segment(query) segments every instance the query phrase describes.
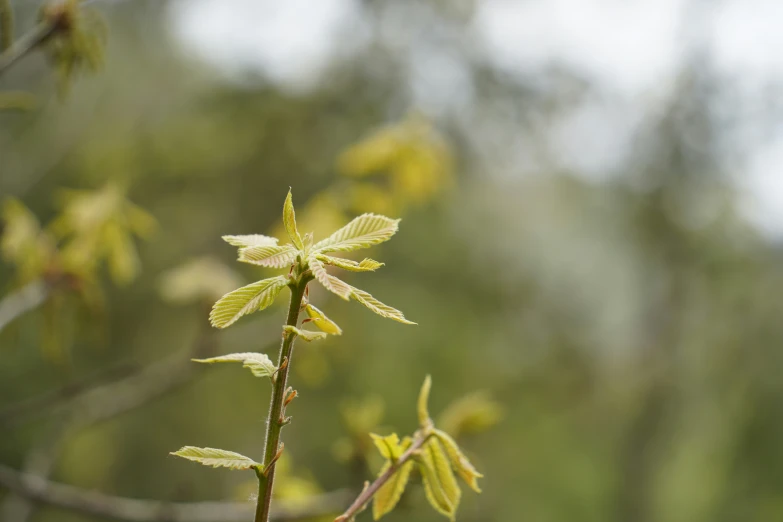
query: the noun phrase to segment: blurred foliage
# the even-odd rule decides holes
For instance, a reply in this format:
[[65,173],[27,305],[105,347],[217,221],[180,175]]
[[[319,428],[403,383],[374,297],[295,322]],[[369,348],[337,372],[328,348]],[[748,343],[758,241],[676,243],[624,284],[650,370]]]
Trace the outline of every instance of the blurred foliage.
[[[41,274],[62,273],[62,250],[87,229],[69,225],[69,238],[53,235],[51,202],[62,187],[103,187],[112,179],[128,180],[135,201],[157,219],[160,230],[134,252],[143,268],[131,285],[101,285],[105,316],[87,323],[104,334],[98,343],[75,337],[70,373],[41,361],[45,313],[28,313],[0,332],[0,408],[45,393],[62,380],[78,381],[119,362],[148,363],[174,353],[192,341],[208,319],[202,308],[162,304],[160,275],[204,255],[233,268],[236,254],[217,238],[226,233],[273,233],[279,222],[279,199],[292,186],[300,199],[299,227],[322,237],[365,208],[402,217],[400,240],[381,247],[386,266],[367,287],[407,311],[420,325],[411,333],[335,300],[322,307],[338,325],[355,325],[338,339],[297,346],[293,379],[303,399],[292,404],[293,421],[286,435],[300,478],[311,476],[325,490],[355,486],[371,476],[363,459],[355,468],[333,460],[365,453],[370,439],[356,440],[337,406],[346,397],[383,397],[383,411],[370,403],[364,428],[375,423],[411,432],[410,408],[424,373],[432,373],[441,388],[432,405],[441,426],[452,424],[473,463],[485,474],[482,496],[464,495],[461,521],[634,522],[770,522],[783,519],[780,490],[783,477],[782,307],[783,279],[780,239],[749,224],[739,136],[767,136],[777,119],[777,88],[755,89],[751,108],[736,98],[745,87],[712,70],[712,60],[682,52],[674,83],[661,79],[652,92],[628,98],[566,63],[509,72],[476,40],[479,2],[359,2],[368,44],[331,58],[318,82],[306,89],[280,81],[268,71],[218,70],[194,57],[190,46],[174,39],[179,2],[95,2],[110,27],[104,70],[74,83],[65,103],[50,103],[58,88],[48,65],[32,56],[0,78],[0,92],[29,92],[38,102],[32,110],[0,112],[0,193],[3,204],[1,286],[6,293]],[[266,391],[222,367],[132,413],[66,436],[54,463],[54,479],[129,497],[184,501],[247,498],[243,478],[179,465],[163,457],[185,439],[255,453],[261,445]],[[48,422],[0,431],[0,462],[20,468],[46,438]],[[225,346],[252,346],[275,355],[260,317],[219,334]],[[411,488],[388,521],[438,521],[418,488]],[[93,518],[40,507],[35,521],[84,522]],[[206,281],[169,292],[182,300],[218,290]],[[607,107],[633,114],[631,130],[602,117]],[[269,276],[266,267],[237,267],[240,284]],[[36,16],[36,3],[14,2],[20,27]],[[437,397],[456,397],[478,389],[488,393],[451,408]],[[438,83],[442,64],[454,64],[464,82]],[[83,324],[72,306],[61,303],[63,329]],[[421,159],[421,180],[408,180],[405,154]],[[101,271],[113,252],[95,250],[91,270]],[[426,132],[408,109],[425,101]],[[487,431],[468,436],[474,426],[489,426],[502,411],[502,420]],[[596,166],[588,160],[604,150],[613,160]],[[107,214],[117,223],[128,219],[127,209]],[[577,137],[568,149],[558,140],[573,131]],[[689,31],[706,18],[699,16],[683,24]],[[420,145],[408,145],[404,136],[422,136]]]

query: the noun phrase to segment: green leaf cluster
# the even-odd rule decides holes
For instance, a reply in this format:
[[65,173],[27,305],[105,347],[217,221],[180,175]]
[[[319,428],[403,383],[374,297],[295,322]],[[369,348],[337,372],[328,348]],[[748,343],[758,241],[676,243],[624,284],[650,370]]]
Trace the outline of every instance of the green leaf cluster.
[[[346,300],[353,299],[379,315],[407,324],[415,324],[405,318],[402,312],[379,301],[368,293],[352,286],[328,272],[327,266],[355,272],[373,271],[384,265],[371,259],[365,259],[360,262],[328,255],[332,253],[345,253],[373,246],[389,240],[397,231],[399,220],[375,214],[363,214],[321,241],[314,243],[311,233],[301,234],[298,228],[290,190],[283,207],[283,224],[291,243],[279,246],[279,239],[261,235],[230,235],[222,237],[225,241],[238,248],[238,261],[270,268],[289,268],[289,273],[295,272],[316,281],[329,291]],[[218,328],[226,328],[243,316],[266,308],[272,304],[285,286],[290,285],[290,276],[278,276],[259,281],[228,293],[216,302],[210,315],[211,324]],[[306,310],[309,317],[303,322],[311,322],[325,334],[338,335],[342,333],[340,327],[314,306],[308,304]],[[292,327],[288,330],[306,340],[316,340],[326,336]]]
[[[373,498],[373,513],[376,520],[393,510],[404,492],[415,464],[421,476],[426,497],[435,510],[453,520],[463,494],[456,479],[457,475],[474,491],[481,492],[477,482],[482,476],[469,461],[452,437],[444,431],[436,428],[429,414],[428,400],[432,382],[429,375],[425,380],[420,393],[418,403],[418,413],[420,428],[411,440],[409,436],[400,441],[396,433],[385,437],[370,434],[377,448],[386,461],[378,475],[382,476],[395,466],[394,474],[378,491]],[[414,445],[418,446],[410,455],[410,459],[405,459],[404,453]]]

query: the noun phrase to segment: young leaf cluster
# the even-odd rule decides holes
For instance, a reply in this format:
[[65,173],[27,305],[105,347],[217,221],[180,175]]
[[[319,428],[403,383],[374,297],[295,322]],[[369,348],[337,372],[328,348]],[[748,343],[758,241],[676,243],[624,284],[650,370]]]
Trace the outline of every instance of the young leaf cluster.
[[[426,496],[429,502],[435,510],[453,520],[460,502],[462,493],[456,478],[460,477],[472,490],[481,493],[477,480],[482,477],[461,450],[454,439],[444,431],[436,428],[429,414],[427,405],[432,381],[428,375],[423,385],[418,402],[418,413],[420,428],[413,438],[407,437],[400,441],[396,433],[385,437],[371,435],[380,453],[386,461],[379,473],[379,478],[385,477],[390,470],[396,466],[394,473],[377,491],[373,498],[373,515],[376,520],[393,510],[399,501],[408,483],[413,469],[417,469],[421,476]],[[407,453],[411,447],[415,449]]]
[[[402,312],[381,302],[365,291],[352,286],[326,271],[328,266],[355,272],[374,271],[384,264],[368,258],[359,262],[330,255],[336,253],[346,253],[370,247],[386,241],[397,232],[399,220],[375,214],[363,214],[321,241],[315,243],[311,233],[300,234],[297,224],[290,190],[283,209],[283,222],[291,243],[280,245],[277,238],[257,234],[223,236],[225,241],[238,248],[238,261],[264,267],[281,269],[289,267],[289,274],[296,272],[314,279],[326,289],[345,300],[354,299],[378,315],[406,324],[415,324],[406,319]],[[215,304],[210,316],[211,324],[218,328],[226,328],[243,316],[266,308],[272,304],[284,287],[290,284],[290,277],[281,275],[256,282],[228,293]],[[308,304],[306,310],[309,317],[303,322],[311,322],[325,334],[340,335],[342,330],[317,308]],[[308,341],[323,337],[298,328],[291,331]]]

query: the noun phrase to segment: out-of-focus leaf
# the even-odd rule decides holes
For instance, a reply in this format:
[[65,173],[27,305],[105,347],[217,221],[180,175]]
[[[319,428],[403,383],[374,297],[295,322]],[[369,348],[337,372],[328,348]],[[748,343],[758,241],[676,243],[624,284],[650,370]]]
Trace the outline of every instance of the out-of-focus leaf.
[[484,476],[476,470],[462,452],[452,437],[443,431],[436,429],[434,433],[439,441],[443,444],[452,466],[466,483],[476,492],[480,494],[481,490],[478,485],[477,479]]
[[239,276],[225,265],[209,257],[204,257],[191,260],[178,267],[164,273],[160,279],[159,290],[162,299],[171,303],[179,304],[202,301],[214,301],[229,292],[240,284]]
[[452,434],[457,437],[464,433],[473,433],[485,431],[496,425],[501,419],[503,415],[503,407],[484,392],[477,392],[465,396],[452,402],[439,416],[436,423],[444,432]]
[[258,467],[262,465],[241,454],[225,450],[212,448],[202,448],[190,446],[185,446],[179,450],[170,454],[200,463],[206,466],[219,467],[223,467],[235,470],[244,470]]
[[421,427],[426,428],[432,426],[432,421],[429,414],[428,407],[428,403],[431,386],[431,376],[427,374],[421,388],[418,400],[417,408],[419,423]]
[[[385,484],[378,489],[373,498],[373,518],[377,520],[394,509],[399,501],[409,481],[410,475],[415,462],[409,460],[403,464]],[[384,474],[391,467],[392,463],[388,460],[381,469],[378,476]]]

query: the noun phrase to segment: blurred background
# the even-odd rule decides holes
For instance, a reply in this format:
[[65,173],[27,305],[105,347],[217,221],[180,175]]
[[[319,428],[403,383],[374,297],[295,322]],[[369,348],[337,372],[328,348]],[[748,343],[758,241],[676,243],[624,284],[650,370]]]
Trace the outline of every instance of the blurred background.
[[[466,491],[458,517],[462,521],[607,522],[783,521],[783,250],[783,57],[783,4],[772,0],[318,0],[87,0],[80,10],[80,38],[69,50],[85,60],[65,63],[55,48],[36,50],[0,76],[8,110],[0,111],[0,197],[3,201],[0,287],[0,519],[8,522],[109,520],[106,516],[36,504],[11,492],[15,469],[103,495],[163,501],[246,501],[256,489],[252,473],[209,470],[167,455],[183,445],[220,447],[260,457],[269,387],[236,366],[197,368],[190,357],[258,349],[276,357],[285,304],[248,317],[223,332],[208,327],[208,308],[222,293],[278,272],[235,263],[236,250],[221,240],[221,234],[280,234],[281,203],[291,186],[301,228],[322,237],[361,212],[373,211],[403,218],[398,236],[368,254],[387,265],[374,274],[351,274],[347,280],[402,311],[419,326],[405,327],[314,289],[312,301],[343,327],[344,335],[319,343],[297,345],[291,378],[301,397],[289,408],[294,420],[283,432],[287,452],[278,492],[294,506],[357,487],[380,467],[366,434],[415,431],[415,399],[425,374],[433,375],[432,413],[457,437],[484,476],[481,496]],[[414,486],[388,521],[441,520]],[[35,23],[38,1],[12,0],[19,34]]]

